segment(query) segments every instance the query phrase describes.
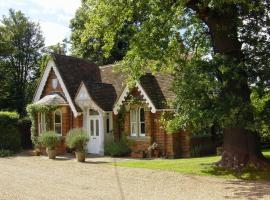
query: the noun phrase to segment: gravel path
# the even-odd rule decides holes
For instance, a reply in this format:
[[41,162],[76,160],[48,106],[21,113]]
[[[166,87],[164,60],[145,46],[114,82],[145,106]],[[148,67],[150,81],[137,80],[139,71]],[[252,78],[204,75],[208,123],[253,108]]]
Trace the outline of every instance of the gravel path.
[[236,181],[188,175],[178,173],[153,170],[117,167],[104,163],[109,159],[95,158],[89,158],[85,164],[75,162],[73,159],[64,159],[50,160],[45,157],[33,157],[22,154],[16,157],[8,158],[0,158],[0,200],[63,200],[70,199],[75,200],[79,199],[104,200],[163,200],[198,200],[203,199],[207,200],[232,199],[238,200],[243,199],[251,200],[256,199],[270,199],[270,183],[263,183]]

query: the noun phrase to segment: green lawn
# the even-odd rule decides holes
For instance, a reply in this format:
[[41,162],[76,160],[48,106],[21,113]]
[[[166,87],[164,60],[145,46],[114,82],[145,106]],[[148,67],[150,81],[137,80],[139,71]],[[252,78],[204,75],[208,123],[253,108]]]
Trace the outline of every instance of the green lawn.
[[[225,178],[235,178],[247,180],[270,180],[270,171],[256,171],[249,169],[240,174],[235,173],[231,171],[219,169],[212,164],[217,161],[221,158],[218,156],[212,156],[210,157],[193,158],[183,159],[164,159],[148,160],[126,161],[117,163],[117,166],[128,167],[143,168],[159,170],[164,170],[173,171],[181,173],[201,175],[208,176],[215,176]],[[270,159],[270,150],[263,151],[264,155]]]

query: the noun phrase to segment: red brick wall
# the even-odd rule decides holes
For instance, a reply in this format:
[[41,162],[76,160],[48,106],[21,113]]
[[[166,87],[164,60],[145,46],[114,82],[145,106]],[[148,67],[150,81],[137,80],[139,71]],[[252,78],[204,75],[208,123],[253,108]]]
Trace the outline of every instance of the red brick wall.
[[[83,116],[81,115],[75,118],[69,106],[62,106],[62,107],[58,109],[61,109],[62,117],[62,136],[63,136],[60,143],[57,148],[57,152],[58,154],[62,154],[66,152],[66,148],[64,138],[68,133],[70,129],[75,128],[81,128],[83,125]],[[64,96],[64,94],[59,82],[58,83],[57,87],[54,89],[53,90],[52,83],[52,79],[57,79],[55,74],[53,70],[51,70],[51,71],[45,85],[44,89],[42,93],[42,97],[43,97],[53,92],[59,92],[63,94]],[[53,121],[53,114],[51,114],[51,118]],[[51,127],[52,129],[53,131],[53,127]]]
[[[125,114],[124,128],[124,132],[128,138],[132,140],[133,145],[130,147],[133,152],[145,151],[146,152],[149,146],[155,142],[158,144],[158,149],[161,155],[172,158],[183,157],[190,157],[190,150],[188,136],[187,132],[182,132],[171,134],[167,134],[165,130],[161,126],[160,120],[162,112],[151,113],[150,111],[146,110],[145,113],[146,137],[130,137],[130,113],[128,110]],[[114,127],[116,127],[118,115],[114,115]],[[119,130],[115,132],[115,138],[120,132]]]

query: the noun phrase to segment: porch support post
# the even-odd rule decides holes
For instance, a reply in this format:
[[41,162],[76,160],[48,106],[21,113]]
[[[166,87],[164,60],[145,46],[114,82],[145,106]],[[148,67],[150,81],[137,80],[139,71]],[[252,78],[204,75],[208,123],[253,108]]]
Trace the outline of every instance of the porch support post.
[[100,137],[99,135],[100,139],[99,143],[100,149],[99,147],[100,151],[99,154],[102,155],[104,155],[104,119],[103,112],[101,111],[99,111],[99,129]]
[[88,121],[88,110],[85,106],[85,108],[83,108],[83,129],[86,131],[88,131],[87,123]]

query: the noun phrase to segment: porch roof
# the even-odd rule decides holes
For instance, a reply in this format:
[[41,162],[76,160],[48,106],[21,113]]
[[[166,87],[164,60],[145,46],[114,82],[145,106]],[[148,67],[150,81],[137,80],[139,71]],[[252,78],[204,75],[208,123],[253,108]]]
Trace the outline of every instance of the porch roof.
[[67,105],[68,103],[62,96],[56,93],[52,94],[50,94],[45,96],[35,103],[35,104],[50,105]]

